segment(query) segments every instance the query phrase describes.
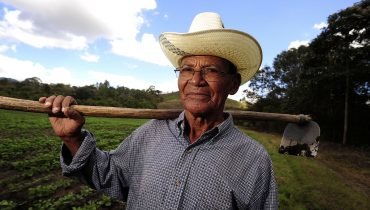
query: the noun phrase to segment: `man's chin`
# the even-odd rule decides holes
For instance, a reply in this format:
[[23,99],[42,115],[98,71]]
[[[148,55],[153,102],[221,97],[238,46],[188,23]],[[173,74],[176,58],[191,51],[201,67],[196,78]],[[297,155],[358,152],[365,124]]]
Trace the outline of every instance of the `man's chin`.
[[193,116],[202,117],[203,117],[213,112],[214,110],[211,108],[210,108],[208,104],[194,104],[192,105],[185,105],[184,108],[187,112],[191,113]]

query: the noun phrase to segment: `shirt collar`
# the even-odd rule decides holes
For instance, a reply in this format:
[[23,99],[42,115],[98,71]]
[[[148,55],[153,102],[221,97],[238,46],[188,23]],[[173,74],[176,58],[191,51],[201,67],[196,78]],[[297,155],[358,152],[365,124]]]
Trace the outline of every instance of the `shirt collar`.
[[177,119],[175,120],[176,130],[178,132],[178,136],[184,135],[183,134],[185,126],[185,111],[182,111]]
[[[228,128],[234,127],[234,125],[232,115],[226,112],[225,111],[226,118],[223,122],[219,124],[215,127],[210,130],[209,130],[204,134],[210,135],[213,137],[218,136],[225,133],[230,129]],[[179,116],[175,121],[176,129],[178,136],[183,136],[184,132],[185,124],[185,111],[182,111]]]

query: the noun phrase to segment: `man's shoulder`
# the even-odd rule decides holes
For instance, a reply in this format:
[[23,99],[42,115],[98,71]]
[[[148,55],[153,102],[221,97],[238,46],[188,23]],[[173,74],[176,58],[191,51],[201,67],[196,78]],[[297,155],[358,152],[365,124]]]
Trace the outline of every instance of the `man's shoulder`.
[[164,126],[167,127],[168,127],[171,120],[162,120],[156,119],[152,119],[148,121],[142,125],[137,129],[141,130],[152,129],[156,129]]
[[174,127],[170,124],[173,124],[172,120],[165,120],[151,119],[136,129],[133,133],[133,135],[148,135],[152,136],[158,134],[160,134],[158,135],[168,133],[171,131],[171,127]]
[[253,138],[247,134],[239,128],[235,126],[234,126],[230,132],[233,137],[234,135],[235,140],[242,144],[246,144],[256,146],[261,146],[261,144]]
[[253,155],[267,155],[267,152],[264,146],[259,142],[255,139],[251,137],[235,126],[232,132],[233,134],[232,141],[234,145],[242,151],[240,152],[247,153]]

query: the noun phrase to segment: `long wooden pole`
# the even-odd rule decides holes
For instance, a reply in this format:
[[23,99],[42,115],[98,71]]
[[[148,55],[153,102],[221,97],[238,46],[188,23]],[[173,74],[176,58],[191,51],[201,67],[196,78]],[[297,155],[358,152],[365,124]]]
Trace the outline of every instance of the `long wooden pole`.
[[[154,119],[171,119],[175,118],[179,115],[182,110],[178,109],[142,109],[126,108],[112,107],[96,106],[76,105],[71,106],[76,110],[80,112],[85,116],[103,117],[122,118],[131,118]],[[242,111],[227,110],[228,113],[232,114],[234,119],[249,120],[257,120],[280,121],[286,122],[301,123],[310,121],[311,117],[307,115],[294,115],[290,114],[270,113],[264,112]],[[37,101],[28,100],[12,98],[8,97],[0,96],[0,109],[14,110],[30,112],[45,113],[51,113],[51,110],[45,107]]]

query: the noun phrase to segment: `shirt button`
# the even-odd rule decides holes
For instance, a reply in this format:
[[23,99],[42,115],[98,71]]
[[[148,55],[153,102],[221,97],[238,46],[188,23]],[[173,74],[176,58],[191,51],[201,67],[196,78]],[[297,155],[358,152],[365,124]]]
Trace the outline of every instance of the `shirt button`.
[[180,182],[179,178],[176,178],[175,183],[177,187],[181,185],[181,180]]

